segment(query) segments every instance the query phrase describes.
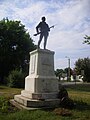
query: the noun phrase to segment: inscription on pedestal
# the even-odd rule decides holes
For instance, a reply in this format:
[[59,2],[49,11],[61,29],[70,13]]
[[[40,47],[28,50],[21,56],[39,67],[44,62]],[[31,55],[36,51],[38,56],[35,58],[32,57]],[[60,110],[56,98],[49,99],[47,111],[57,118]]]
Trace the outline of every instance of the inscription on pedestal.
[[51,62],[49,58],[44,58],[46,57],[42,58],[42,65],[47,65],[51,66]]
[[52,75],[53,71],[52,59],[48,57],[43,57],[42,60],[42,70],[45,75]]
[[31,74],[34,74],[35,73],[35,69],[36,59],[36,55],[32,55],[31,58],[30,62],[31,60],[31,65],[30,63],[31,67]]

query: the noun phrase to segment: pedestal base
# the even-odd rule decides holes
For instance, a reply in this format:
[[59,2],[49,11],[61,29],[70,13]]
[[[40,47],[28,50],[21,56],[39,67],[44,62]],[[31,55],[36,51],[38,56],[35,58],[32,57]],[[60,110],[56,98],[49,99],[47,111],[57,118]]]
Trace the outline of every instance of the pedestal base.
[[22,96],[27,98],[32,99],[43,100],[50,99],[54,99],[58,98],[58,92],[54,92],[46,93],[32,93],[28,91],[24,90],[22,90],[21,93]]
[[35,108],[50,107],[58,107],[60,103],[60,99],[59,101],[58,97],[59,88],[58,84],[58,80],[55,75],[54,70],[54,53],[53,51],[47,50],[37,49],[37,50],[30,52],[30,61],[29,74],[25,79],[25,90],[23,90],[21,91],[21,95],[15,95],[14,97],[14,101],[12,101],[20,106],[23,106],[29,108],[27,107],[31,108]]
[[32,93],[47,93],[54,92],[58,92],[58,80],[55,75],[51,76],[44,76],[39,75],[35,76],[27,76],[25,79],[25,89],[26,91],[30,91]]
[[60,100],[58,99],[51,99],[41,100],[29,99],[24,97],[20,95],[15,95],[14,97],[14,101],[18,103],[23,106],[30,108],[42,108],[46,107],[44,108],[48,107],[46,108],[51,107],[49,108],[54,107],[58,107],[60,103]]

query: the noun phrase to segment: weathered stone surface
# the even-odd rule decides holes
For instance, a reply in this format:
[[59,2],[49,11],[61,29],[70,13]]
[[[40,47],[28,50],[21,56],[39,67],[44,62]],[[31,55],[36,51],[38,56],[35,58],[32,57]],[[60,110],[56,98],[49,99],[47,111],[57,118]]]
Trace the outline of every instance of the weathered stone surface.
[[17,102],[24,106],[29,107],[37,108],[44,107],[58,107],[58,106],[60,102],[60,100],[58,99],[51,99],[41,100],[29,99],[20,95],[15,95],[14,98],[15,101],[19,101]]
[[58,86],[58,81],[55,75],[54,70],[54,52],[49,50],[46,50],[39,49],[35,50],[31,52],[30,53],[30,59],[29,74],[25,79],[25,90],[23,90],[21,91],[21,95],[15,95],[14,98],[15,102],[16,102],[24,106],[29,107],[36,107],[34,108],[40,107],[38,108],[43,107],[52,107],[56,106],[55,107],[59,105],[60,100],[58,98],[59,87]]
[[57,92],[43,93],[32,93],[28,91],[22,90],[21,93],[22,96],[32,99],[38,99],[36,100],[43,99],[54,99],[58,97],[58,93]]
[[26,91],[30,91],[32,93],[43,93],[47,92],[45,93],[50,92],[58,92],[58,80],[57,80],[55,75],[54,72],[54,52],[48,50],[44,50],[38,49],[30,53],[30,61],[29,74],[30,75],[25,78],[25,89]]

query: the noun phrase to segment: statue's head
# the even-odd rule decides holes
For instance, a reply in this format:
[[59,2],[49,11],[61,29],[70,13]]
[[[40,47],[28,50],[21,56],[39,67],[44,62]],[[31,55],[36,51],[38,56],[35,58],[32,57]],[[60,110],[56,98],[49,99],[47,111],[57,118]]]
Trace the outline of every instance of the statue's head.
[[42,18],[43,23],[46,19],[45,17],[42,17]]

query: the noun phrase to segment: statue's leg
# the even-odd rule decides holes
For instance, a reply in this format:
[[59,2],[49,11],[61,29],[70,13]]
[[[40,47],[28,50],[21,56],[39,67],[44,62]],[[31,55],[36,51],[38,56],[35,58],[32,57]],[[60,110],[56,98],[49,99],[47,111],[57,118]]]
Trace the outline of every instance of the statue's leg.
[[44,37],[44,49],[46,49],[47,40],[48,36],[48,34],[45,34]]
[[40,48],[40,44],[42,40],[43,36],[41,33],[40,36],[38,43],[38,48]]

